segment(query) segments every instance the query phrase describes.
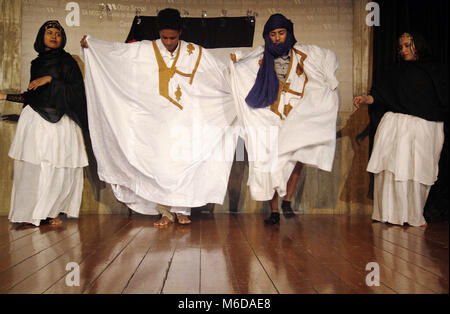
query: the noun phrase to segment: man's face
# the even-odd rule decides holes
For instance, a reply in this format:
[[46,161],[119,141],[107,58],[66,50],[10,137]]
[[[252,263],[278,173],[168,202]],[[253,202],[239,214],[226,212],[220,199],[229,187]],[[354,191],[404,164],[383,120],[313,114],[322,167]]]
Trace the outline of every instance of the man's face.
[[269,35],[270,38],[275,45],[283,44],[286,40],[287,34],[287,30],[284,28],[277,28],[270,32]]
[[169,52],[174,52],[177,47],[179,39],[181,32],[177,30],[168,29],[164,29],[159,31],[160,38],[162,42],[166,48]]

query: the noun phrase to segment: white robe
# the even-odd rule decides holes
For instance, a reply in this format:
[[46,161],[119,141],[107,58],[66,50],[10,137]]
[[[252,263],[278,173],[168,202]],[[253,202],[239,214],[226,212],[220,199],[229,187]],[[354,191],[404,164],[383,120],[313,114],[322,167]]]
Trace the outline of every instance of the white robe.
[[367,171],[374,173],[375,178],[374,185],[374,206],[372,219],[383,222],[401,225],[405,223],[414,226],[420,226],[426,223],[423,212],[431,186],[435,183],[438,177],[440,156],[444,141],[443,122],[430,121],[414,116],[400,113],[386,112],[380,122],[376,132],[373,150],[368,164]]
[[160,40],[138,42],[129,44],[105,42],[88,36],[87,40],[89,48],[83,50],[84,55],[89,124],[94,153],[98,162],[98,171],[100,179],[111,184],[116,198],[134,210],[144,214],[157,214],[156,203],[177,207],[196,207],[211,203],[222,204],[225,196],[235,145],[229,145],[230,149],[223,149],[226,129],[237,119],[229,85],[224,76],[225,67],[198,45],[180,41],[176,52],[179,56],[169,64],[166,51]]
[[239,118],[243,122],[244,137],[249,155],[249,165],[250,169],[248,183],[252,197],[257,201],[271,200],[276,190],[280,196],[285,196],[287,181],[297,161],[327,171],[331,171],[334,157],[336,138],[336,122],[339,105],[338,82],[335,75],[338,64],[335,53],[330,50],[311,45],[304,45],[296,44],[291,51],[290,69],[286,77],[285,86],[280,82],[280,94],[278,106],[274,105],[270,107],[254,109],[247,105],[245,99],[255,82],[264,51],[263,47],[258,48],[235,63],[230,62],[231,72],[231,83]]
[[14,175],[9,216],[10,222],[25,223],[31,223],[39,227],[41,220],[48,218],[55,218],[60,213],[65,213],[70,217],[78,217],[82,200],[83,180],[83,167],[88,166],[88,161],[81,129],[75,122],[65,115],[56,123],[49,122],[43,118],[29,106],[25,106],[21,112],[13,142],[9,151],[9,156],[14,159]]

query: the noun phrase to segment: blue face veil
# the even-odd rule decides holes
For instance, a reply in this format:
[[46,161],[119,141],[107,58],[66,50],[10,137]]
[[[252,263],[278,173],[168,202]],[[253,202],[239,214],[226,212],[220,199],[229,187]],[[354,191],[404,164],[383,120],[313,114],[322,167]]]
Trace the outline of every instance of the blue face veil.
[[[255,84],[250,91],[245,100],[248,105],[253,108],[261,108],[270,106],[274,103],[278,96],[279,87],[279,83],[274,64],[274,59],[283,55],[289,52],[296,42],[293,30],[293,23],[281,14],[274,14],[269,18],[264,27],[263,36],[265,43],[264,57],[256,78]],[[270,32],[279,28],[285,28],[287,32],[286,40],[283,44],[275,45],[269,37]]]

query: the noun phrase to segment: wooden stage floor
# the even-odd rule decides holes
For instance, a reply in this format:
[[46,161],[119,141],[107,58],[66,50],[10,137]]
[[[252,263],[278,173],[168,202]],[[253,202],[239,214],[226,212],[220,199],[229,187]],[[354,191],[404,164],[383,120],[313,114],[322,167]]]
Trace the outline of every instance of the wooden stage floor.
[[[44,225],[38,228],[22,229],[8,222],[7,217],[0,217],[0,293],[97,293],[204,294],[287,294],[408,293],[449,294],[449,223],[434,223],[425,228],[396,226],[372,222],[369,216],[322,215],[299,215],[289,220],[282,218],[279,226],[265,226],[260,214],[195,213],[191,226],[173,225],[163,229],[154,228],[153,223],[157,217],[134,215],[84,215],[77,219],[63,219],[64,225],[58,228]],[[366,270],[366,265],[371,262],[379,263],[380,286],[366,286],[366,278],[372,269]],[[79,286],[68,286],[65,279],[72,269],[66,270],[66,265],[71,262],[79,263]]]

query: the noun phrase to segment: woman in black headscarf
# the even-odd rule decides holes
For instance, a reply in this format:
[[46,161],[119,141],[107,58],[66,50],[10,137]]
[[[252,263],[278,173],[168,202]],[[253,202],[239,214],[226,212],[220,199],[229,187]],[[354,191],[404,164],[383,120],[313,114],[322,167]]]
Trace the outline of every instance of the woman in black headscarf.
[[81,201],[83,185],[83,167],[88,165],[82,131],[88,129],[86,103],[83,79],[77,63],[64,49],[66,38],[64,30],[58,21],[48,21],[41,26],[33,46],[38,53],[38,57],[32,61],[30,82],[27,91],[20,95],[0,94],[0,98],[24,104],[18,124],[15,137],[8,155],[14,159],[14,175],[9,218],[11,222],[39,225],[42,219],[53,225],[61,224],[58,214],[65,213],[71,217],[78,217]]
[[373,86],[370,95],[354,97],[354,103],[357,108],[362,104],[384,108],[385,113],[377,128],[373,149],[367,170],[375,174],[374,193],[374,207],[372,219],[379,221],[402,225],[406,223],[413,226],[425,226],[426,222],[423,215],[423,210],[431,187],[437,179],[439,158],[444,141],[444,123],[447,119],[448,113],[448,73],[444,67],[433,60],[431,52],[422,36],[416,33],[405,33],[399,37],[399,62]]

